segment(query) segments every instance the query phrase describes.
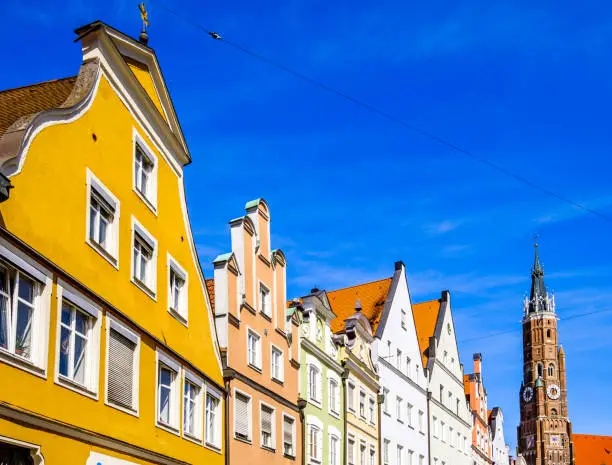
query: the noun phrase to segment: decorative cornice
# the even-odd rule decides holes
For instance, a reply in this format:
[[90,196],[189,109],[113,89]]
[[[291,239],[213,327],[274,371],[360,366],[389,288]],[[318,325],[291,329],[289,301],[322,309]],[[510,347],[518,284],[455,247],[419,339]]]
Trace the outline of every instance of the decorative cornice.
[[378,362],[383,364],[395,374],[403,379],[404,381],[409,383],[413,387],[419,390],[422,394],[426,394],[426,390],[415,382],[410,378],[399,370],[392,364],[387,360],[383,358],[379,358]]
[[328,354],[324,352],[311,341],[307,339],[302,339],[301,341],[302,347],[313,353],[314,356],[325,363],[327,366],[335,371],[339,374],[342,374],[343,368],[340,363],[332,359]]
[[276,393],[270,389],[260,384],[232,368],[228,368],[224,370],[224,378],[229,381],[236,379],[251,387],[261,393],[271,398],[281,404],[297,412],[299,411],[297,403],[294,403],[282,396]]

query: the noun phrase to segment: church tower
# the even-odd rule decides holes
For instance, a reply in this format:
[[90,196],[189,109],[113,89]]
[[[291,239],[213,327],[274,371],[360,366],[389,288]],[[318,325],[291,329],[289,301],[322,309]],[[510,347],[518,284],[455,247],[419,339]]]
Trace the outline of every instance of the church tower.
[[527,465],[574,465],[571,423],[568,418],[565,354],[559,343],[554,297],[548,295],[544,281],[544,270],[539,261],[538,246],[536,242],[534,263],[531,273],[531,290],[529,299],[525,299],[524,305],[523,328],[523,380],[520,391],[520,425],[518,429],[518,453],[523,456]]

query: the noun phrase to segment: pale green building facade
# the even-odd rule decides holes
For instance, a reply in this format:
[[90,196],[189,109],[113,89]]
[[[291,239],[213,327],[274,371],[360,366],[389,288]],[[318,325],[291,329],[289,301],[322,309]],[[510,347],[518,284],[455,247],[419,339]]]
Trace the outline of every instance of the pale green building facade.
[[299,398],[305,403],[304,414],[304,464],[309,465],[344,465],[344,428],[344,416],[343,367],[340,362],[338,345],[330,328],[330,323],[336,316],[331,310],[326,292],[314,288],[310,294],[301,299],[301,304],[294,304],[300,327],[300,387]]

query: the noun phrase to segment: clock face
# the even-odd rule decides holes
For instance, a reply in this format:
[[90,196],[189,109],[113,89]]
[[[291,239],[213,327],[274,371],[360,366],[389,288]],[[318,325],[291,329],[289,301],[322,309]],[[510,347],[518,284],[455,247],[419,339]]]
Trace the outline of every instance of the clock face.
[[549,384],[547,388],[547,394],[550,399],[555,400],[559,398],[560,396],[560,391],[559,387],[555,384]]
[[561,444],[561,439],[559,435],[551,435],[550,437],[550,441],[551,445],[556,446],[562,445]]
[[532,400],[533,396],[533,389],[529,386],[528,386],[524,388],[522,396],[523,396],[523,400],[526,402],[530,402]]

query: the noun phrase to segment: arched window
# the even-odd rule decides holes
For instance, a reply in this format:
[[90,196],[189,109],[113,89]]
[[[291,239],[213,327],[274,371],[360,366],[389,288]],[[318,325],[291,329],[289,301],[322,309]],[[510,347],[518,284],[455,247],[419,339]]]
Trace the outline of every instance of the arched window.
[[556,416],[557,414],[557,410],[553,408],[552,410],[551,408],[551,414],[552,416]]
[[526,382],[531,382],[532,380],[532,371],[531,367],[528,367],[526,373]]
[[548,377],[553,377],[555,374],[555,368],[554,364],[550,363],[548,367]]
[[538,377],[542,377],[543,375],[543,367],[542,363],[538,363],[537,366],[537,371]]
[[548,329],[546,335],[549,340],[551,337],[551,331],[552,330]]

